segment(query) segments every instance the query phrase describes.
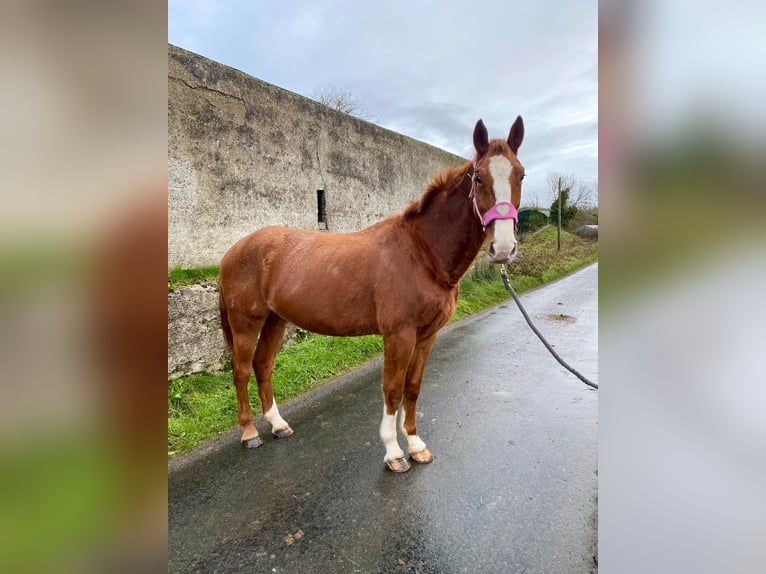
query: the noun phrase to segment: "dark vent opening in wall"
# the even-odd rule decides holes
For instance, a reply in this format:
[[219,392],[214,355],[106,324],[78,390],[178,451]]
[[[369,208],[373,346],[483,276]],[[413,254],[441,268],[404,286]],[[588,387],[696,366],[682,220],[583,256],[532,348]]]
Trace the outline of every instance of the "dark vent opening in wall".
[[326,224],[326,211],[325,194],[324,190],[317,190],[317,211],[318,223],[322,224],[322,223]]

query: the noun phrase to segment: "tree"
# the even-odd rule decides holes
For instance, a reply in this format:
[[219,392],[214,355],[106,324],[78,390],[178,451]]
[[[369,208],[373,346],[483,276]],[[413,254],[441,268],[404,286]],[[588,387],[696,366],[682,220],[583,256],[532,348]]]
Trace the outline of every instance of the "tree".
[[570,204],[575,206],[580,210],[585,210],[595,207],[597,200],[597,184],[590,185],[587,183],[579,180],[573,187]]
[[[571,190],[576,182],[573,176],[562,174],[558,172],[549,172],[548,177],[549,186],[553,194],[553,201],[551,206],[550,221],[557,221],[557,251],[560,251],[560,236],[562,227],[565,226],[565,207]],[[575,215],[573,214],[566,220],[566,224]]]
[[557,201],[559,192],[561,190],[571,190],[576,186],[577,181],[573,175],[554,171],[548,172],[547,180],[550,192],[551,201]]
[[579,209],[576,215],[569,221],[569,230],[575,230],[585,225],[598,225],[598,208],[594,207],[584,209]]
[[598,225],[598,185],[597,180],[591,184],[579,181],[574,193],[576,193],[575,198],[569,202],[578,208],[577,214],[569,221],[569,230],[575,230],[585,225]]
[[333,85],[329,85],[319,89],[313,93],[311,97],[318,102],[331,108],[336,110],[365,120],[372,121],[370,115],[361,104],[356,96],[349,90],[345,90]]
[[[562,229],[566,228],[572,219],[576,216],[579,211],[578,207],[569,200],[571,188],[565,188],[561,190],[561,225]],[[552,221],[558,221],[559,205],[558,197],[552,201],[550,215]]]

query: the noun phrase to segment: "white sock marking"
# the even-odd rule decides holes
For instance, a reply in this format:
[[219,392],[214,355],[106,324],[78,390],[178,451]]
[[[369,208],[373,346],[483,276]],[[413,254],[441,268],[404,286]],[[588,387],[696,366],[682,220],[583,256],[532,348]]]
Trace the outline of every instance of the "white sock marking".
[[396,413],[389,416],[384,403],[384,409],[383,416],[380,428],[380,436],[386,449],[386,453],[383,462],[398,459],[404,457],[404,453],[399,446],[397,439],[396,418]]
[[282,430],[289,426],[287,422],[281,417],[279,412],[277,406],[276,402],[274,402],[271,407],[268,411],[264,413],[264,416],[269,423],[270,423],[272,427],[272,431]]
[[418,435],[407,435],[408,449],[408,453],[412,454],[420,452],[426,449],[426,445]]
[[406,410],[402,407],[401,413],[400,426],[402,434],[406,438],[408,445],[408,453],[412,454],[415,453],[420,452],[426,449],[426,444],[421,440],[417,434],[413,435],[408,435],[404,425],[405,425]]

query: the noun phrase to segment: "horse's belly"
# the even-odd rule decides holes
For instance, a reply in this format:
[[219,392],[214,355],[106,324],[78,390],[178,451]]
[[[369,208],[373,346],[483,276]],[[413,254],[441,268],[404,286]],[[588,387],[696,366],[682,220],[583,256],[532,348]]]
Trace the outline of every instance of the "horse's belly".
[[374,324],[348,323],[342,323],[334,321],[323,321],[315,319],[298,318],[294,320],[288,319],[301,329],[322,335],[335,336],[357,336],[373,334],[378,334],[378,327]]
[[282,317],[302,329],[319,334],[335,336],[355,336],[379,333],[374,309],[367,305],[354,305],[349,303],[341,305],[331,304],[317,295],[294,301],[280,301],[275,304],[273,310]]

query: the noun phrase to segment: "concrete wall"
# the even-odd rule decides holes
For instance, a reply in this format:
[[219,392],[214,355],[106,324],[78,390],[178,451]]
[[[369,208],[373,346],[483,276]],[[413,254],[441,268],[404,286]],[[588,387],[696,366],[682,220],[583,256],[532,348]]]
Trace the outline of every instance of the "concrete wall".
[[[230,353],[225,344],[220,325],[217,284],[213,280],[199,284],[179,287],[168,295],[168,380],[200,372],[219,372],[230,363]],[[295,342],[303,332],[289,323],[285,336],[285,345]]]
[[229,356],[220,326],[217,286],[213,281],[201,284],[181,287],[168,294],[168,379],[173,379],[192,373],[221,371],[228,362]]
[[317,190],[325,190],[328,231],[347,232],[361,229],[402,208],[421,193],[433,174],[447,166],[464,162],[463,158],[332,109],[170,44],[168,80],[168,202],[169,220],[168,267],[187,267],[215,264],[236,240],[263,226],[275,224],[314,229],[322,228],[317,221]]

